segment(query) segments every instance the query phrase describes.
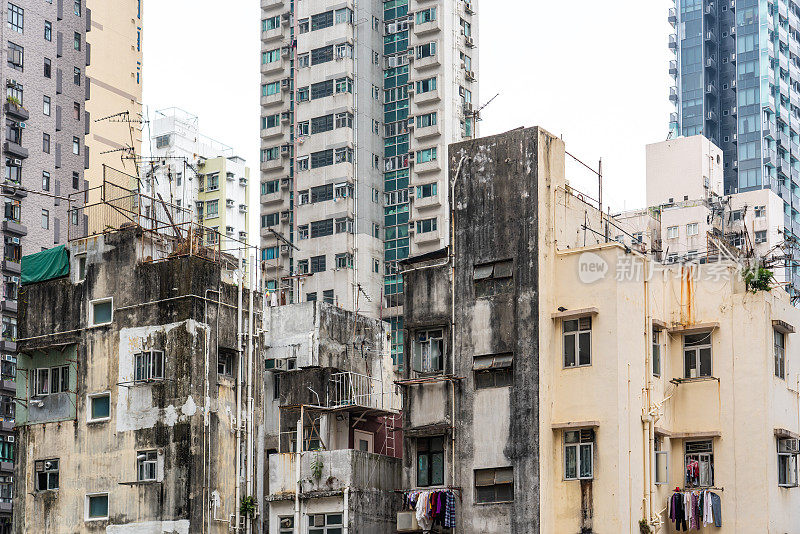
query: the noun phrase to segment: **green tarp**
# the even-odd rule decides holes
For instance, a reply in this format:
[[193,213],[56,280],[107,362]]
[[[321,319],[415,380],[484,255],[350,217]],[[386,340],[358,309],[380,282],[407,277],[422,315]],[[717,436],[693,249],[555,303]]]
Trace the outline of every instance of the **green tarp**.
[[69,260],[68,253],[64,245],[63,245],[40,252],[22,257],[21,262],[21,281],[22,285],[48,280],[69,275]]

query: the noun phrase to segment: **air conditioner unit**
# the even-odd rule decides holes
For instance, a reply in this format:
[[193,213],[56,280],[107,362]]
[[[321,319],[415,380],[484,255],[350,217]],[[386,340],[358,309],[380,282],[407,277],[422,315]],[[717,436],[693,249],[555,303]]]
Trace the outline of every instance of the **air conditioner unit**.
[[797,439],[779,439],[779,452],[794,453],[800,453],[800,446]]
[[408,231],[409,235],[413,235],[415,232],[415,226],[413,222],[410,222]]
[[290,112],[282,112],[281,115],[281,121],[282,123],[286,123],[290,122]]
[[289,245],[283,244],[282,246],[281,244],[280,252],[282,256],[288,256],[290,252],[291,247]]
[[44,403],[43,402],[41,399],[34,399],[36,398],[32,399],[29,402],[30,405],[38,408],[42,407]]
[[235,207],[235,201],[232,199],[226,199],[226,206],[229,207]]
[[291,52],[291,47],[287,46],[283,46],[285,47],[282,47],[281,52],[282,56],[289,56]]
[[280,217],[282,221],[289,221],[290,217],[290,211],[287,210],[282,212],[281,213]]
[[14,436],[7,436],[6,439],[7,442],[12,442],[12,444],[15,440]]
[[413,511],[403,511],[397,513],[397,523],[396,528],[397,532],[410,532],[421,531],[416,518],[416,513]]
[[282,156],[287,156],[290,154],[291,150],[291,145],[285,144],[281,146],[281,151],[280,151]]
[[285,78],[281,80],[281,87],[287,89],[291,86],[291,78]]
[[408,87],[407,92],[409,96],[413,96],[415,93],[415,91],[414,84],[412,84]]
[[288,178],[283,178],[281,181],[281,189],[289,189],[290,183],[290,179]]
[[465,42],[466,46],[470,48],[474,48],[474,40],[472,37],[468,36],[466,37],[465,38]]

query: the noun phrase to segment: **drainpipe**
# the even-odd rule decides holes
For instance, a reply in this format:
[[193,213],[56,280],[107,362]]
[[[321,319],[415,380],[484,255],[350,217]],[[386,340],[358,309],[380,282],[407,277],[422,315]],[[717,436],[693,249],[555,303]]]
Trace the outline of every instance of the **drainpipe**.
[[[451,336],[451,350],[453,373],[455,370],[455,241],[455,201],[454,196],[455,186],[461,172],[463,163],[466,159],[466,155],[461,156],[456,172],[450,184],[449,198],[450,210],[450,241],[449,245],[450,249],[451,273],[450,281],[451,315],[451,322],[450,326]],[[456,395],[455,394],[455,383],[451,380],[452,401],[451,409],[451,485],[456,486],[456,480],[455,455],[456,443],[455,410]]]
[[349,521],[349,500],[350,486],[347,486],[344,490],[344,496],[343,519],[343,534],[349,534],[350,530]]
[[301,516],[300,511],[301,472],[301,467],[303,443],[303,431],[304,409],[304,405],[300,405],[300,418],[297,427],[295,467],[295,475],[296,480],[295,487],[294,524],[294,534],[300,534],[301,530],[300,523]]
[[241,484],[240,477],[242,461],[241,448],[241,440],[242,392],[243,369],[242,360],[242,313],[243,291],[242,250],[240,247],[238,257],[239,273],[240,271],[238,290],[237,313],[237,376],[236,409],[235,421],[236,427],[236,444],[235,497],[235,522],[234,531],[238,533],[240,522]]
[[643,410],[642,415],[643,447],[643,515],[649,526],[652,522],[653,501],[654,496],[651,479],[653,456],[652,448],[653,440],[653,418],[651,414],[651,390],[652,342],[651,337],[652,323],[649,306],[648,263],[648,257],[643,257],[643,274],[644,306],[645,320],[644,333],[645,347],[645,367],[644,372],[645,386],[643,394]]
[[[249,295],[248,324],[247,359],[247,433],[246,492],[249,497],[254,495],[253,486],[253,422],[254,416],[253,383],[254,362],[253,360],[254,306],[254,279],[256,270],[255,263],[255,259],[251,254],[250,258]],[[248,534],[252,533],[252,520],[248,520],[246,529]]]

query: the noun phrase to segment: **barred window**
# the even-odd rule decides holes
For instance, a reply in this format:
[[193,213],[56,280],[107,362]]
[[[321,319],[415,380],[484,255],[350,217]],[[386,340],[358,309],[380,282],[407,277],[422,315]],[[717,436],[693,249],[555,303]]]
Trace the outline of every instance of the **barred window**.
[[311,168],[317,168],[327,166],[333,164],[333,150],[330,149],[317,152],[311,154]]
[[326,270],[326,256],[322,255],[320,256],[310,257],[310,272],[313,273],[322,272]]
[[334,17],[333,11],[328,11],[311,16],[311,31],[322,29],[329,27],[333,25]]
[[311,134],[321,133],[329,131],[333,129],[333,114],[323,116],[314,118],[311,119]]
[[322,98],[333,95],[334,84],[334,80],[326,80],[328,81],[319,82],[311,85],[311,99],[317,99]]
[[333,219],[324,219],[326,220],[314,221],[310,222],[310,234],[311,238],[319,237],[328,236],[333,234]]
[[333,199],[333,184],[329,184],[321,186],[312,187],[310,191],[311,195],[311,203],[321,202]]
[[311,55],[312,65],[315,65],[331,61],[333,58],[333,45],[329,45],[324,47],[319,48],[311,50]]

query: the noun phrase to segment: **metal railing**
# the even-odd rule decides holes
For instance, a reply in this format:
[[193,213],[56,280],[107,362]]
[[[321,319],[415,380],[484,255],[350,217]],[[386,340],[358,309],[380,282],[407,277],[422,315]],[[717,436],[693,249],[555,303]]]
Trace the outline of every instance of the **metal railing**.
[[399,408],[395,404],[395,396],[389,391],[385,391],[381,380],[362,374],[350,372],[338,372],[331,375],[328,386],[327,397],[327,407],[332,409],[352,407],[360,407],[391,411],[395,411]]

